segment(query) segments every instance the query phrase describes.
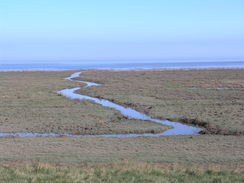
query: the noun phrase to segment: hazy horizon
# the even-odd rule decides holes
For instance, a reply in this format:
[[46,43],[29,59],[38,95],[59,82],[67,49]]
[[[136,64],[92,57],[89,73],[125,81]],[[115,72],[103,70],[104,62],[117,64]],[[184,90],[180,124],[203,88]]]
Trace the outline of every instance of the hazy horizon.
[[5,60],[0,60],[0,64],[81,64],[79,65],[88,64],[121,64],[126,63],[124,64],[132,63],[136,63],[140,64],[145,63],[185,63],[210,62],[220,62],[218,63],[225,62],[244,62],[244,58],[169,58],[167,59],[103,59],[99,60],[93,59],[71,60],[9,60],[3,61]]

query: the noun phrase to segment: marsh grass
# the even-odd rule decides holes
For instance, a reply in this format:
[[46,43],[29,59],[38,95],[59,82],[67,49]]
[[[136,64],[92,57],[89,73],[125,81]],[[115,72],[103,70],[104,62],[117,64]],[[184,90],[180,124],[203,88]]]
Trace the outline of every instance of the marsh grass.
[[[98,96],[101,98],[108,99],[125,106],[134,108],[155,118],[166,119],[201,126],[207,129],[205,133],[210,134],[233,135],[244,135],[244,126],[244,69],[193,69],[191,70],[149,70],[127,71],[96,71],[86,72],[80,76],[80,80],[84,80],[93,81],[105,84],[95,89],[93,88],[81,88],[80,93],[93,96]],[[232,90],[218,90],[214,88],[227,88]],[[202,89],[192,90],[193,87]],[[210,90],[207,88],[213,88]]]
[[0,72],[0,126],[1,124],[0,132],[15,132],[60,133],[87,134],[109,134],[146,133],[152,131],[159,133],[169,129],[166,126],[147,121],[125,119],[120,113],[120,112],[113,109],[107,108],[90,101],[70,100],[59,94],[56,92],[62,89],[82,86],[82,84],[64,80],[63,79],[76,71],[48,72],[41,71],[37,72],[30,71],[28,72]]
[[41,163],[27,164],[29,165],[8,166],[0,168],[0,181],[4,183],[6,182],[11,183],[37,183],[41,182],[60,183],[69,183],[88,182],[95,183],[99,182],[110,183],[130,183],[134,182],[143,183],[153,182],[157,183],[189,183],[193,182],[204,183],[234,183],[243,182],[244,178],[244,172],[240,170],[221,170],[217,168],[195,168],[184,167],[177,165],[165,166],[146,163],[134,162],[129,162],[119,162],[110,164],[77,166],[75,167],[71,165],[67,166],[60,166]]
[[[226,136],[218,134],[219,135],[175,136],[124,138],[93,138],[89,137],[79,138],[63,136],[57,137],[0,137],[0,182],[62,182],[170,182],[206,182],[210,183],[227,182],[243,182],[244,136]],[[244,111],[243,78],[243,70],[157,71],[127,71],[123,72],[101,71],[86,72],[80,79],[97,82],[105,85],[95,88],[82,88],[81,93],[101,98],[105,98],[126,106],[132,107],[153,117],[164,119],[181,120],[187,123],[203,122],[215,129],[227,130],[227,134],[231,135],[232,131],[243,132]],[[67,77],[75,71],[63,72],[26,72],[0,73],[0,132],[16,131],[49,132],[64,132],[71,131],[78,134],[83,133],[114,133],[143,132],[154,129],[158,131],[166,127],[146,121],[130,120],[122,117],[117,111],[103,107],[89,101],[73,101],[58,95],[56,91],[67,88],[77,87],[77,83],[65,81],[61,78]],[[60,163],[75,164],[78,166],[63,166],[51,164],[36,163],[32,164],[18,164],[11,166],[5,166],[1,161],[10,161],[14,163],[20,161],[37,161],[53,163]],[[239,91],[189,90],[189,87],[216,87],[231,87]],[[134,161],[161,163],[161,165],[133,162],[111,163],[123,159],[130,159]],[[221,164],[229,165],[225,168],[217,168]],[[200,164],[206,164],[206,168],[197,167]],[[94,165],[80,165],[76,164],[94,163]],[[174,164],[169,166],[164,163]],[[189,163],[194,165],[185,166]],[[228,167],[232,165],[237,168]]]

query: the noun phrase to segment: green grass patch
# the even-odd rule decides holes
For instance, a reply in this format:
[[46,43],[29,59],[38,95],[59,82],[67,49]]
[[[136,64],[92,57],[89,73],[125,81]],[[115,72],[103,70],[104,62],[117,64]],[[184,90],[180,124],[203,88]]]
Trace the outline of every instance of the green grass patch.
[[37,163],[37,164],[13,167],[4,167],[0,168],[0,182],[5,183],[5,182],[12,183],[37,183],[41,182],[60,183],[68,183],[89,182],[94,183],[100,182],[109,183],[107,182],[116,183],[132,183],[130,182],[139,183],[157,182],[164,183],[189,183],[193,182],[204,183],[240,183],[244,181],[244,172],[235,170],[223,170],[201,169],[195,169],[175,167],[162,167],[145,163],[118,163],[103,165],[84,166],[82,167],[60,166],[55,166],[48,164],[41,164]]

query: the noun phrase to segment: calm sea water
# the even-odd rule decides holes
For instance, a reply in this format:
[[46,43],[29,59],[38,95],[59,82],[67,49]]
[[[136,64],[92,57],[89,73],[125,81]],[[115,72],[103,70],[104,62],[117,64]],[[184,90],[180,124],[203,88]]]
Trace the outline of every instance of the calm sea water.
[[171,69],[176,68],[178,69],[183,68],[244,68],[244,60],[242,61],[226,61],[220,62],[222,61],[212,62],[170,62],[164,63],[166,62],[146,63],[124,63],[100,64],[102,63],[94,64],[85,63],[79,64],[80,63],[72,64],[65,63],[61,64],[59,63],[51,64],[2,64],[0,62],[0,70],[4,71],[15,70],[68,70],[89,69],[145,69],[166,68]]

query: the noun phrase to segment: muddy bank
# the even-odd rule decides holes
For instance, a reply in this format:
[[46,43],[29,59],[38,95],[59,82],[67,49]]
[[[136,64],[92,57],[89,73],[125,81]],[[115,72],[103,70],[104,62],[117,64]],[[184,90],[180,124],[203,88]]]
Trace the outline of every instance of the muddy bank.
[[192,125],[201,127],[202,128],[204,129],[199,133],[203,134],[207,134],[220,135],[235,135],[239,136],[240,135],[244,135],[244,132],[240,131],[233,131],[221,129],[221,128],[217,126],[213,126],[213,125],[207,122],[198,121],[197,119],[189,119],[185,118],[177,120],[183,123]]

